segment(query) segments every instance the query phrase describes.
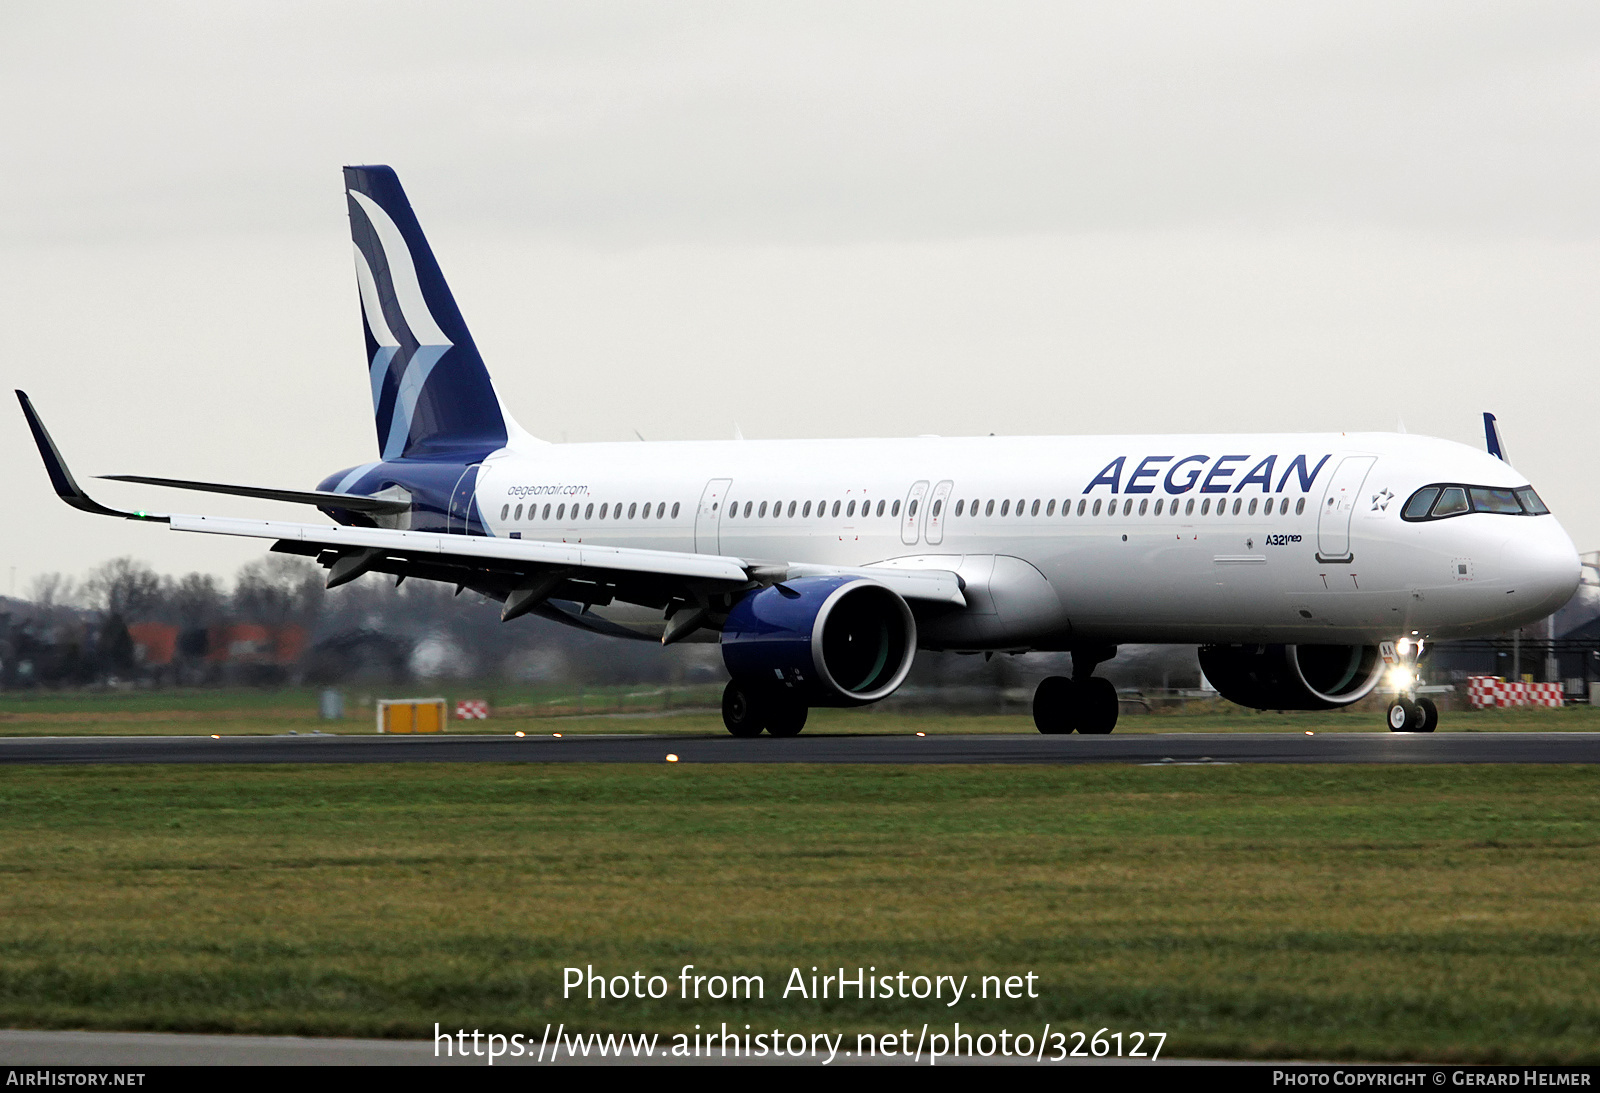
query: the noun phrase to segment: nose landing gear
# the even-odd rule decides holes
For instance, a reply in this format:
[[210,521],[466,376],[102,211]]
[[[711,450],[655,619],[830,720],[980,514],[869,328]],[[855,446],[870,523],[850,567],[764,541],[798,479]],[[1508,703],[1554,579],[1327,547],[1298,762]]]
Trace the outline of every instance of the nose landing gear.
[[1438,708],[1432,700],[1416,693],[1419,680],[1417,664],[1423,654],[1424,644],[1420,638],[1402,638],[1396,642],[1380,642],[1380,652],[1391,668],[1399,684],[1399,693],[1386,712],[1386,721],[1390,731],[1428,733],[1435,731],[1439,720]]

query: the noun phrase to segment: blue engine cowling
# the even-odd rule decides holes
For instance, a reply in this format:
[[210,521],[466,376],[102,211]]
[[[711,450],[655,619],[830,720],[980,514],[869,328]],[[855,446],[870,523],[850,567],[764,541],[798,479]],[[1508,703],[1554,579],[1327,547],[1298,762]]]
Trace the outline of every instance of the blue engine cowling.
[[856,577],[803,577],[751,592],[734,605],[722,630],[721,645],[725,664],[734,678],[777,683],[799,693],[807,704],[818,706],[853,706],[878,701],[895,691],[908,674],[916,648],[916,626],[910,609],[898,593],[872,580]]

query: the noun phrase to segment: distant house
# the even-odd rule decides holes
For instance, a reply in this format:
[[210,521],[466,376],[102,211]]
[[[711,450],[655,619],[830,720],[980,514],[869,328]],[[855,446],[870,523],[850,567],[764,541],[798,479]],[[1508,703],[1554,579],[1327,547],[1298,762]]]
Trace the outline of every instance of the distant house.
[[134,664],[142,668],[163,668],[171,664],[177,651],[179,636],[179,628],[168,624],[147,622],[128,625],[129,635],[133,643]]

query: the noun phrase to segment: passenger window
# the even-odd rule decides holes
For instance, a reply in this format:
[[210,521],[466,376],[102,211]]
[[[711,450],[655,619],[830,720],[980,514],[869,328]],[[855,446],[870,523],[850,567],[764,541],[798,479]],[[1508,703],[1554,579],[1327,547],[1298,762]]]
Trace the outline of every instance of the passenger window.
[[1411,519],[1422,519],[1428,514],[1429,508],[1437,497],[1440,491],[1438,487],[1427,487],[1417,491],[1407,502],[1402,513],[1403,517]]
[[810,518],[812,507],[812,503],[808,501],[804,503],[802,511],[802,517],[808,519]]
[[[656,519],[660,519],[664,518],[666,507],[666,503],[662,502],[657,504],[656,513]],[[675,502],[673,509],[674,517],[677,512],[677,505]]]
[[1141,499],[1139,505],[1139,515],[1143,516],[1147,514],[1148,502],[1148,498],[1144,499]]
[[1025,499],[1019,499],[1016,504],[1016,513],[1018,517],[1023,516],[1026,502]]
[[1279,506],[1279,515],[1286,515],[1289,507],[1289,500],[1286,496],[1282,500]]
[[1303,497],[1297,500],[1295,508],[1295,513],[1297,516],[1303,514],[1305,506],[1305,498]]
[[1438,500],[1433,507],[1431,515],[1435,517],[1449,516],[1469,511],[1469,505],[1465,488],[1460,487],[1450,487],[1443,489]]
[[593,518],[594,508],[593,502],[585,506],[584,519],[589,519]]
[[559,506],[557,513],[557,520],[561,521],[565,519],[565,512],[566,508],[565,503]]
[[1040,506],[1040,500],[1035,499],[1032,503],[1029,515],[1035,517],[1039,516]]
[[674,520],[678,517],[681,503],[677,502],[674,502],[671,510],[671,516]]
[[884,515],[885,507],[885,501],[880,499],[877,503],[876,510],[876,516],[881,517]]
[[936,518],[940,516],[943,504],[943,500],[941,499],[935,501],[932,510],[931,515]]
[[1232,511],[1233,515],[1239,515],[1240,511],[1241,511],[1242,499],[1236,497],[1233,502]]
[[[1086,501],[1081,499],[1079,499],[1077,507],[1077,516],[1083,516],[1085,511]],[[1095,513],[1098,513],[1098,503],[1096,503]]]
[[1521,507],[1516,498],[1515,492],[1511,490],[1474,487],[1470,492],[1474,511],[1501,514],[1521,515]]
[[760,503],[757,515],[761,518],[765,517],[767,512],[768,506],[767,502],[764,501]]
[[890,515],[894,517],[898,517],[900,511],[901,503],[898,499],[892,502]]
[[521,520],[523,509],[523,505],[519,504],[515,506],[515,509],[511,519],[516,520]]
[[835,501],[832,506],[832,510],[831,515],[836,518],[840,515],[841,507],[841,502]]
[[1188,516],[1193,514],[1195,504],[1194,499],[1191,498],[1187,500],[1185,507],[1185,515]]
[[551,511],[551,505],[547,503],[543,508],[541,519],[546,521],[549,520]]
[[857,504],[856,500],[851,500],[848,504],[846,511],[846,517],[854,517]]
[[795,515],[797,506],[797,502],[791,501],[788,506],[787,516],[792,519]]
[[1524,510],[1531,515],[1541,515],[1548,514],[1549,510],[1531,487],[1526,487],[1515,492]]
[[1055,499],[1051,499],[1048,503],[1045,515],[1048,517],[1055,515],[1056,503]]
[[1129,499],[1124,502],[1122,513],[1125,517],[1131,515],[1133,500]]
[[986,503],[985,510],[985,517],[993,516],[995,503],[992,499]]
[[510,507],[508,504],[502,506],[502,510],[500,518],[503,521],[507,519]]
[[1258,499],[1253,499],[1250,500],[1248,507],[1248,514],[1252,516],[1256,514],[1258,506]]
[[955,517],[960,517],[963,513],[965,503],[964,500],[958,500],[954,513]]
[[[1093,504],[1092,515],[1097,516],[1100,514],[1102,506],[1102,500],[1096,499]],[[1081,505],[1084,502],[1080,502]]]
[[1200,516],[1205,516],[1209,514],[1210,506],[1211,503],[1209,498],[1203,500],[1200,511]]
[[607,518],[608,505],[604,503],[600,506],[599,517],[602,521]]

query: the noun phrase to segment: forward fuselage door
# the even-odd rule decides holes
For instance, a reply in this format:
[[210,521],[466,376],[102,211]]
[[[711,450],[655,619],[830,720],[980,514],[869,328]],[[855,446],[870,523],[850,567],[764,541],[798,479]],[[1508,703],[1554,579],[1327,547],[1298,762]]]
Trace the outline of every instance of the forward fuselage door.
[[1341,461],[1330,480],[1319,512],[1317,560],[1325,562],[1351,561],[1350,526],[1362,485],[1376,458],[1372,456],[1348,456]]
[[709,481],[703,493],[695,519],[695,551],[699,553],[720,554],[719,537],[720,521],[728,493],[731,487],[731,479],[718,479]]
[[929,500],[925,529],[925,539],[928,544],[937,545],[942,543],[943,525],[947,517],[948,498],[953,488],[953,481],[944,479],[936,485]]
[[914,545],[918,540],[920,525],[923,513],[923,503],[929,490],[929,482],[924,479],[913,484],[907,498],[901,515],[902,523],[902,542],[907,545]]

